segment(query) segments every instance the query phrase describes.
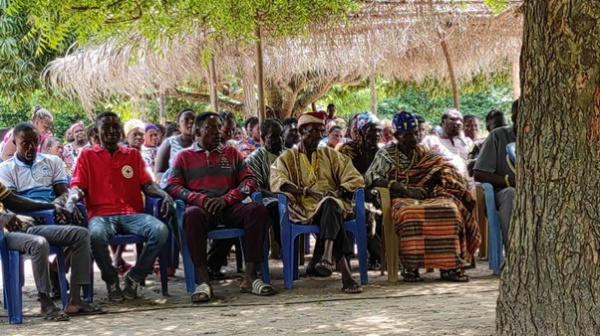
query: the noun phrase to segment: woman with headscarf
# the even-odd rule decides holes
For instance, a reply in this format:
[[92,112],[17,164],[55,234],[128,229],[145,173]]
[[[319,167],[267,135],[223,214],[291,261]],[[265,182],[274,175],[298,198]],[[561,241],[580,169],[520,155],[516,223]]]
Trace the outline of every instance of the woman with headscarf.
[[349,156],[352,160],[354,167],[363,175],[365,174],[379,149],[378,145],[381,138],[382,131],[380,121],[375,115],[370,112],[363,112],[357,116],[355,124],[359,139],[353,140],[341,145],[338,149],[341,153]]
[[137,149],[141,151],[142,146],[144,142],[145,130],[145,126],[146,126],[144,122],[138,119],[131,119],[125,123],[123,127],[125,140],[127,145],[132,148]]
[[[51,113],[41,106],[35,106],[32,118],[32,123],[36,129],[40,137],[39,141],[38,152],[42,152],[42,145],[46,137],[52,136],[53,122],[53,117]],[[13,132],[12,129],[6,133],[0,145],[0,161],[5,161],[13,156],[16,151],[16,147],[13,141]]]
[[[351,159],[354,166],[360,174],[364,176],[379,149],[379,145],[382,135],[382,129],[380,121],[375,115],[370,112],[363,112],[356,117],[356,128],[360,137],[360,141],[353,140],[342,145],[338,150],[343,154],[347,156]],[[373,201],[371,198],[371,194],[367,194],[367,247],[369,254],[369,269],[376,270],[380,268],[381,252],[381,242],[379,228],[375,224],[376,218],[375,216],[376,210],[373,205]]]
[[84,123],[80,121],[70,126],[67,132],[71,134],[73,140],[67,144],[64,148],[64,150],[72,151],[71,152],[74,158],[78,157],[82,150],[87,144],[87,138],[86,131]]
[[390,211],[399,240],[399,256],[404,268],[402,275],[405,282],[417,282],[422,280],[419,274],[419,268],[440,268],[442,280],[464,282],[470,279],[463,273],[463,268],[470,265],[470,261],[480,242],[480,236],[474,213],[475,201],[469,192],[467,180],[437,153],[429,151],[419,143],[417,119],[410,113],[404,111],[396,114],[393,121],[397,143],[388,144],[378,152],[365,177],[367,187],[389,188],[392,200]]
[[144,143],[141,148],[142,157],[146,164],[146,166],[150,168],[152,172],[154,171],[155,161],[158,150],[157,144],[159,135],[159,129],[155,124],[147,123],[145,127]]

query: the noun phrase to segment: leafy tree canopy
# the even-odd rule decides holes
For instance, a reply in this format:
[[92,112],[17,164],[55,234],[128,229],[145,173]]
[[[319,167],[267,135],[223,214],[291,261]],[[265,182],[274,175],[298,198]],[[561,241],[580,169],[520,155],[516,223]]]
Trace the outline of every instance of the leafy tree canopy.
[[318,22],[325,24],[345,18],[345,14],[357,7],[357,1],[349,0],[202,0],[64,0],[59,1],[37,0],[10,0],[8,11],[12,15],[26,14],[32,27],[28,35],[28,39],[35,39],[39,42],[37,50],[38,54],[50,49],[58,49],[72,32],[81,43],[91,40],[103,41],[107,38],[118,37],[125,41],[131,38],[132,33],[140,34],[151,42],[169,38],[176,35],[189,33],[201,26],[210,30],[211,36],[232,38],[237,40],[250,41],[255,37],[256,28],[260,27],[273,36],[287,36],[305,33],[309,23]]

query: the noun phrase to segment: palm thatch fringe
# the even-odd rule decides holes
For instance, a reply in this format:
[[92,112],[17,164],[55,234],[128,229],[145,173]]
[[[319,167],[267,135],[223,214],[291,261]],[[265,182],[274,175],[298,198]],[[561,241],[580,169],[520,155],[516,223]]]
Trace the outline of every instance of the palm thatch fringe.
[[[432,77],[444,79],[448,77],[447,65],[441,47],[442,38],[452,53],[455,74],[459,81],[470,80],[475,73],[490,72],[511,62],[520,51],[522,32],[522,16],[518,10],[522,1],[509,0],[509,9],[497,15],[485,7],[482,0],[372,0],[362,2],[361,9],[349,15],[348,20],[331,27],[314,26],[307,36],[288,38],[271,38],[266,31],[264,42],[264,78],[271,86],[303,77],[310,80],[337,78],[350,78],[365,79],[372,75],[403,80],[419,81]],[[202,31],[198,29],[196,34],[190,34],[166,41],[157,48],[152,48],[140,37],[127,44],[110,42],[100,45],[88,45],[50,63],[42,75],[52,86],[61,88],[80,99],[86,108],[111,95],[141,96],[172,92],[181,85],[195,84],[207,78],[207,72],[201,56],[203,52],[209,52],[215,57],[218,81],[235,76],[243,79],[244,85],[252,86],[251,93],[244,98],[246,105],[251,103],[256,82],[250,78],[255,68],[254,50],[251,45],[229,41],[206,40]],[[252,103],[248,111],[256,111],[256,103]]]

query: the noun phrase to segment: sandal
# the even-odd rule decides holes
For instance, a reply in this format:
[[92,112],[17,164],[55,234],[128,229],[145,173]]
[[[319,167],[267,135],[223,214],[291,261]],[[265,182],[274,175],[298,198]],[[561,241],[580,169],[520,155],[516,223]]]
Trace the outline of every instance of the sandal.
[[350,294],[355,294],[362,293],[363,289],[354,279],[350,278],[349,279],[343,280],[343,286],[341,290],[345,293]]
[[85,304],[85,306],[80,306],[76,312],[69,312],[68,315],[71,316],[98,315],[107,313],[107,311],[98,306],[90,304]]
[[45,310],[43,314],[44,320],[53,322],[68,321],[69,321],[70,317],[61,309],[55,306],[50,306],[45,309]]
[[465,274],[464,274],[462,269],[456,269],[446,270],[442,270],[440,271],[441,279],[445,281],[456,282],[469,282],[469,277]]
[[315,265],[314,269],[318,276],[323,277],[329,277],[332,275],[333,271],[333,263],[332,263],[327,260],[323,258]]
[[273,288],[270,284],[266,284],[262,279],[255,279],[252,284],[251,288],[246,287],[242,287],[240,288],[242,293],[247,293],[259,296],[271,296],[277,294],[277,291],[273,289]]
[[401,274],[404,282],[423,282],[423,279],[420,277],[418,269],[404,269]]
[[202,303],[210,301],[213,295],[212,291],[212,287],[208,284],[204,283],[197,286],[194,292],[191,296],[191,301],[194,303]]

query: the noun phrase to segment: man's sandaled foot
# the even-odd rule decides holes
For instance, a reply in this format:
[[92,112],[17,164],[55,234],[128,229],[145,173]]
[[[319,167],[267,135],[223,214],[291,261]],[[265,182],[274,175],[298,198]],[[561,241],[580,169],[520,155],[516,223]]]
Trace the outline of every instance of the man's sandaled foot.
[[423,282],[423,279],[420,277],[418,269],[404,269],[402,272],[403,281],[406,282]]
[[240,287],[242,293],[247,293],[259,296],[271,296],[277,294],[277,291],[269,284],[264,283],[262,279],[255,279],[252,284],[252,287]]
[[314,268],[319,277],[328,277],[332,275],[333,271],[333,263],[332,263],[327,260],[323,258],[316,264]]
[[44,312],[42,314],[45,320],[53,322],[68,321],[69,321],[69,315],[67,315],[64,311],[59,308],[55,306],[50,306],[45,308]]
[[191,296],[191,301],[194,303],[202,303],[207,302],[211,300],[213,295],[212,288],[209,284],[205,283],[204,283],[197,286],[194,292]]
[[462,269],[453,269],[449,270],[443,270],[440,272],[441,276],[441,279],[445,281],[456,282],[469,282],[469,277],[465,274],[463,273]]
[[84,302],[80,303],[82,304],[76,306],[69,304],[64,309],[65,313],[71,316],[84,315],[91,315],[104,314],[108,312],[104,310],[101,307]]
[[353,294],[362,293],[363,289],[354,279],[350,278],[351,279],[343,280],[343,286],[341,290],[345,293],[349,294]]

